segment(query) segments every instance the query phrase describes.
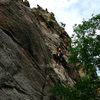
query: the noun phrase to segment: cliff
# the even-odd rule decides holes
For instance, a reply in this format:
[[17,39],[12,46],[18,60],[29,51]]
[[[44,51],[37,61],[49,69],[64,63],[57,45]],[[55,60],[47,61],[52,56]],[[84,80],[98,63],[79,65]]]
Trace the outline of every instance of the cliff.
[[[43,10],[39,5],[38,8],[34,8],[32,9],[28,7],[13,0],[0,0],[0,100],[57,100],[55,96],[48,94],[48,90],[53,86],[59,84],[68,84],[73,85],[77,76],[77,72],[73,71],[73,68],[68,63],[67,59],[69,55],[68,51],[69,41],[70,43],[70,38],[63,28],[59,26],[59,25],[55,19],[53,13],[49,13],[47,10]],[[57,52],[57,47],[61,46],[59,47],[61,47],[64,54],[65,63],[61,63],[57,66],[55,56]]]

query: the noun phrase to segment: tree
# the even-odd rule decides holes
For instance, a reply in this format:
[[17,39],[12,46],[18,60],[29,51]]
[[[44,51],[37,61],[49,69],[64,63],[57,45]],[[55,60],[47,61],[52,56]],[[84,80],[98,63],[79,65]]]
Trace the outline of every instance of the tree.
[[100,14],[96,15],[96,16],[91,18],[91,19],[87,21],[83,20],[82,23],[83,24],[75,25],[74,28],[74,33],[75,33],[72,38],[72,41],[70,51],[71,55],[69,59],[71,63],[75,64],[79,63],[79,66],[76,67],[79,68],[77,67],[81,68],[79,67],[83,68],[83,71],[86,71],[87,74],[92,74],[96,73],[96,67],[99,67],[100,59],[100,35],[98,35],[96,34],[96,30],[100,30]]
[[[70,52],[71,56],[69,58],[70,63],[71,63],[77,68],[75,69],[80,69],[80,68],[84,70],[82,71],[86,73],[86,76],[84,77],[88,77],[88,81],[87,79],[85,84],[84,82],[84,84],[80,89],[82,89],[86,96],[86,94],[88,94],[87,97],[88,99],[86,100],[92,100],[92,99],[89,98],[89,94],[93,89],[94,98],[93,100],[96,99],[97,94],[96,91],[99,87],[100,89],[100,85],[97,84],[100,84],[100,80],[99,82],[96,72],[96,67],[100,67],[100,35],[95,32],[98,30],[100,30],[100,14],[99,14],[95,16],[91,16],[93,17],[87,21],[83,20],[82,23],[83,24],[76,25],[72,28],[74,28],[74,33],[75,33],[72,37],[71,47],[70,48]],[[91,87],[92,88],[87,88],[86,90],[85,86],[87,85],[94,86],[93,88]],[[80,87],[81,84],[79,84],[79,86],[77,85],[78,87]],[[77,83],[78,85],[79,81],[77,81]],[[78,91],[79,89],[79,88],[77,88]],[[86,83],[90,82],[89,83],[89,84]],[[93,95],[91,94],[90,94],[91,96]],[[83,100],[85,99],[80,99]]]
[[98,88],[100,88],[100,81],[97,76],[96,73],[96,67],[100,67],[100,35],[96,34],[96,31],[99,30],[100,30],[100,14],[99,14],[95,16],[91,16],[93,17],[87,21],[83,20],[82,23],[83,24],[76,25],[72,28],[74,28],[74,35],[72,37],[71,43],[69,51],[70,51],[70,55],[69,60],[71,64],[73,64],[76,69],[83,69],[83,73],[84,72],[87,74],[84,77],[77,80],[73,87],[69,86],[70,85],[62,86],[64,85],[58,86],[56,86],[51,89],[50,92],[54,94],[60,98],[62,100],[100,100],[100,98],[98,96]]
[[97,91],[98,93],[97,89],[97,85],[95,85],[99,83],[96,83],[100,81],[96,81],[90,80],[92,79],[88,77],[84,77],[82,80],[81,78],[77,80],[77,81],[72,88],[70,85],[62,86],[64,85],[59,85],[54,87],[50,89],[49,93],[53,93],[54,94],[62,100],[100,100],[100,98],[98,99],[97,93],[98,95]]

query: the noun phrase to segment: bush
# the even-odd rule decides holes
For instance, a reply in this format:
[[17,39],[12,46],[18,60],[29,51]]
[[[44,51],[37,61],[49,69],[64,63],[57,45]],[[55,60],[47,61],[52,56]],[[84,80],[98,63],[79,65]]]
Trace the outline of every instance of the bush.
[[80,80],[79,78],[73,87],[69,86],[71,85],[62,86],[64,85],[59,85],[54,87],[50,89],[49,93],[53,93],[54,94],[62,100],[98,100],[96,98],[98,97],[98,93],[97,90],[99,86],[100,88],[99,83],[97,86],[96,84],[100,82],[97,80],[93,80],[89,77],[84,77],[82,80],[80,77]]

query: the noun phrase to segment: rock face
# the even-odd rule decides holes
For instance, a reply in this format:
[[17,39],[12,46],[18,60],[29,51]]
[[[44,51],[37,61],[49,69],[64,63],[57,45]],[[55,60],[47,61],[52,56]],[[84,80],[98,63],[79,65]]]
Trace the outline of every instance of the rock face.
[[56,48],[60,45],[61,45],[65,56],[67,59],[68,53],[67,48],[69,40],[69,38],[66,32],[60,28],[60,27],[57,23],[53,15],[53,13],[49,13],[40,8],[37,8],[31,9],[27,7],[22,4],[15,2],[15,0],[1,0],[0,3],[0,100],[58,100],[55,96],[48,94],[48,90],[54,85],[64,83],[62,84],[68,83],[72,85],[74,84],[75,75],[74,71],[73,74],[70,66],[69,70],[62,64],[60,64],[56,69],[56,63],[53,55],[57,53]]

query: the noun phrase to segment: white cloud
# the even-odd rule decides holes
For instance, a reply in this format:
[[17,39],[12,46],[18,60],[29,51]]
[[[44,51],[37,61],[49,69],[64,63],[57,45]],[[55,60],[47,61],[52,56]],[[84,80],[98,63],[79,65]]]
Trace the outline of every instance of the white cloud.
[[99,35],[100,35],[100,30],[96,30],[96,34]]
[[[79,14],[77,9],[74,9],[74,11],[73,10],[70,10],[70,12],[64,11],[62,12],[62,10],[57,12],[57,11],[55,15],[58,21],[58,22],[62,22],[66,24],[66,27],[65,28],[66,30],[69,34],[71,36],[72,33],[73,33],[73,26],[74,26],[74,24],[78,23],[77,24],[80,24],[82,20],[82,18],[80,17],[80,14]],[[62,13],[61,13],[62,12]]]
[[75,3],[79,1],[78,0],[70,0],[71,3]]

